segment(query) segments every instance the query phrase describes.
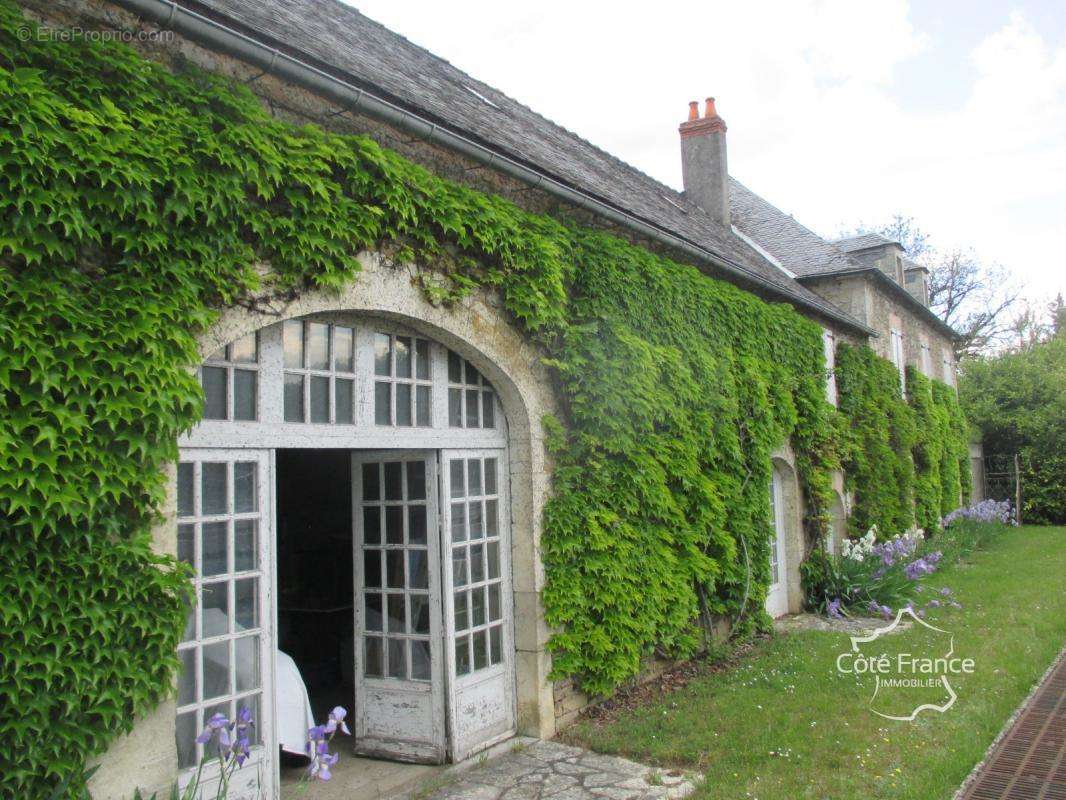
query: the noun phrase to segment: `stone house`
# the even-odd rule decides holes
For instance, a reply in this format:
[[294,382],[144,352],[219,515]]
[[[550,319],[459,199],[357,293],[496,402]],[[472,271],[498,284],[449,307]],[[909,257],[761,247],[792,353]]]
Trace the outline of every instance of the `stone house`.
[[[463,761],[518,734],[550,738],[589,701],[567,682],[554,683],[540,592],[545,579],[539,540],[551,471],[541,418],[558,406],[547,369],[490,292],[481,292],[452,310],[429,304],[404,271],[367,252],[359,284],[339,294],[310,291],[271,310],[230,308],[202,339],[205,420],[181,439],[157,546],[195,565],[197,602],[179,651],[182,667],[176,694],[107,753],[92,786],[97,797],[127,798],[136,786],[152,790],[188,774],[200,755],[192,739],[212,712],[255,703],[262,744],[234,786],[232,797],[276,797],[279,791],[278,746],[287,749],[278,689],[302,680],[318,704],[351,704],[357,749],[365,755],[424,762]],[[829,359],[836,341],[868,342],[884,356],[953,382],[952,332],[927,309],[922,268],[907,263],[898,244],[884,240],[825,241],[728,176],[725,126],[712,101],[692,107],[679,128],[685,191],[677,193],[335,0],[21,0],[27,16],[47,26],[174,33],[170,36],[140,35],[133,45],[164,65],[186,60],[246,84],[278,118],[367,135],[446,178],[503,196],[532,211],[563,211],[657,252],[667,253],[768,300],[788,303],[823,327]],[[803,512],[794,455],[784,441],[773,457],[774,576],[766,609],[776,616],[799,610]],[[846,510],[842,475],[836,475],[835,526],[841,536]],[[831,372],[826,394],[836,401]]]
[[864,323],[877,333],[868,342],[879,355],[894,362],[901,371],[909,365],[930,377],[955,386],[954,331],[929,309],[928,270],[907,258],[901,245],[878,234],[864,234],[832,242],[823,239],[734,179],[730,183],[733,223],[739,233],[756,241],[779,266],[803,285]]

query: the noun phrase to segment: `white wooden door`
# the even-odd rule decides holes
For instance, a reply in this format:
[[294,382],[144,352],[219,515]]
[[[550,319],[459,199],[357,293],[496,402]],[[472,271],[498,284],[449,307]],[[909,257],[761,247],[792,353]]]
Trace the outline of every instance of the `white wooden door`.
[[766,611],[772,617],[777,618],[789,612],[788,602],[787,581],[785,507],[781,482],[776,471],[773,474],[770,490],[770,504],[773,533],[770,544],[770,582],[766,602]]
[[514,657],[509,549],[509,510],[506,503],[505,450],[441,450],[444,569],[444,597],[447,650],[449,747],[452,761],[460,761],[516,732]]
[[363,452],[353,452],[353,494],[355,578],[355,748],[357,753],[408,761],[443,763],[445,755],[444,685],[436,453],[423,451]]
[[194,741],[213,714],[220,713],[232,721],[244,707],[253,714],[251,757],[230,777],[229,800],[254,800],[277,797],[273,743],[273,613],[270,601],[270,571],[273,529],[271,452],[260,450],[182,449],[177,474],[177,556],[194,568],[195,595],[178,653],[180,662],[178,685],[176,739],[182,789],[190,782],[204,756],[210,759],[203,769],[198,797],[215,798],[218,785],[217,740],[203,746]]

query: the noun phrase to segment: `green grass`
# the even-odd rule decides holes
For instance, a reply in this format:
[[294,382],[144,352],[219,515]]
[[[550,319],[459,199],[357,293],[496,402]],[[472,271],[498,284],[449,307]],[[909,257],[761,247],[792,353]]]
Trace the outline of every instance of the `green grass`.
[[[832,798],[911,798],[919,800],[949,799],[1006,721],[1054,659],[1066,639],[1066,528],[1023,527],[1003,534],[961,562],[929,578],[930,587],[951,586],[964,608],[931,612],[930,621],[955,635],[955,654],[976,659],[975,673],[951,678],[959,700],[945,713],[923,712],[915,722],[892,722],[869,711],[872,681],[838,675],[835,658],[850,645],[844,633],[809,631],[764,640],[727,671],[703,675],[682,689],[661,696],[649,704],[620,713],[605,722],[584,720],[566,732],[567,739],[603,752],[614,753],[655,764],[697,770],[706,776],[696,798]],[[920,652],[930,633],[919,626],[883,639],[885,652]]]

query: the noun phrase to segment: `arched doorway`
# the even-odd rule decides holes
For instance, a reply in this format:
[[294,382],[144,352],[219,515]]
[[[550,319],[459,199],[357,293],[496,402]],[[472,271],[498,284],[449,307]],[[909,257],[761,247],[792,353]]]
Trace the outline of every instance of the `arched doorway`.
[[[464,758],[515,733],[517,724],[513,611],[508,419],[495,387],[469,359],[396,318],[342,311],[318,313],[269,325],[229,343],[206,359],[199,371],[206,398],[205,420],[182,440],[177,479],[178,555],[195,569],[196,600],[179,654],[182,663],[176,724],[179,766],[189,774],[202,753],[192,739],[215,711],[231,718],[244,706],[258,719],[256,755],[236,778],[234,790],[276,795],[277,754],[288,710],[276,707],[277,685],[296,669],[301,684],[351,686],[351,699],[327,698],[349,707],[357,752],[398,759],[436,763]],[[318,667],[332,677],[304,678]],[[293,570],[307,555],[312,568]]]
[[769,492],[769,504],[772,529],[769,551],[769,582],[765,606],[767,612],[773,619],[799,610],[799,563],[803,556],[799,519],[799,505],[798,488],[794,470],[785,460],[774,457]]

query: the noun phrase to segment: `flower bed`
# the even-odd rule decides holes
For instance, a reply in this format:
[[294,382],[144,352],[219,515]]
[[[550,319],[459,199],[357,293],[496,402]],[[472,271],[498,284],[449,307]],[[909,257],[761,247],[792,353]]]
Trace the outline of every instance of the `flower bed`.
[[947,605],[959,607],[948,587],[931,590],[923,582],[943,564],[954,563],[985,543],[992,536],[1016,523],[1010,503],[989,500],[953,511],[942,519],[942,531],[930,537],[917,528],[889,539],[879,540],[876,525],[862,538],[844,541],[840,555],[834,555],[821,548],[813,552],[801,568],[807,605],[812,610],[837,618],[852,614],[879,615],[890,619],[899,608],[911,608],[917,615],[924,615],[925,609]]

